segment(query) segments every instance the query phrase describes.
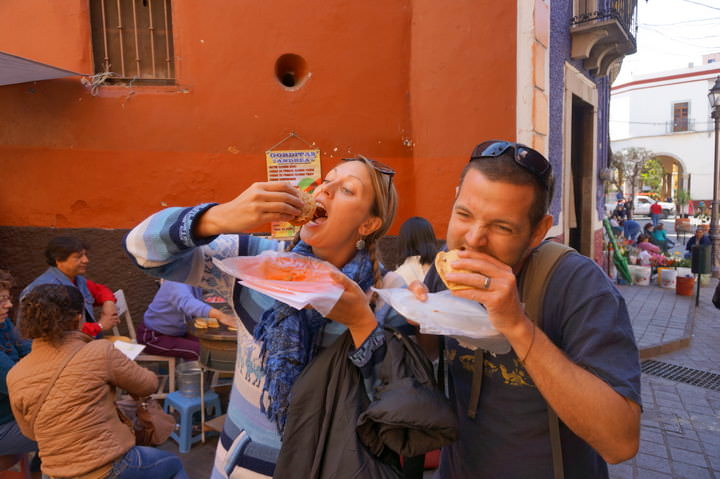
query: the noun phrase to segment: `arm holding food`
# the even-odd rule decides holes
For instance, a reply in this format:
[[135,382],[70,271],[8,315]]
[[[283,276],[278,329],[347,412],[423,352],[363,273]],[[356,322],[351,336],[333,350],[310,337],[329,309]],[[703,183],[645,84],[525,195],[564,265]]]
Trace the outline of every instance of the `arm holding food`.
[[[510,267],[486,254],[462,251],[452,267],[466,272],[449,272],[444,279],[470,287],[453,291],[454,295],[481,303],[486,307],[489,319],[495,328],[506,337],[540,392],[567,426],[596,449],[607,462],[616,463],[633,456],[638,449],[640,408],[638,403],[622,395],[596,374],[572,361],[565,352],[560,349],[527,317],[519,300],[515,274]],[[578,308],[588,310],[587,314],[580,311],[573,313],[584,319],[592,319],[592,310],[597,311],[599,298],[591,298]],[[487,288],[487,278],[491,278],[491,287]]]
[[[136,264],[150,275],[214,290],[231,287],[233,280],[226,278],[212,263],[212,258],[220,259],[238,255],[244,247],[237,243],[241,240],[234,234],[250,230],[269,221],[278,221],[290,214],[296,213],[297,209],[283,202],[289,201],[293,204],[300,201],[293,194],[294,189],[283,183],[256,183],[231,202],[223,204],[208,203],[189,208],[174,207],[165,209],[151,216],[130,231],[124,240],[124,247]],[[289,213],[277,213],[278,209]],[[229,283],[219,285],[219,281]]]

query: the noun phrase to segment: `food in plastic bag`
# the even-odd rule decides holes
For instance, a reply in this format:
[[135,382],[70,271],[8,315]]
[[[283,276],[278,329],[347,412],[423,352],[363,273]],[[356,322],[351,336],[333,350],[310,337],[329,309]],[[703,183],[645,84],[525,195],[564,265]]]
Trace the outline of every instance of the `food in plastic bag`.
[[495,329],[490,322],[485,308],[477,302],[453,296],[450,291],[444,291],[437,293],[429,293],[427,301],[423,302],[415,298],[414,294],[406,288],[377,289],[373,288],[385,302],[389,304],[403,316],[419,324],[422,333],[450,336],[458,340],[461,346],[471,349],[481,348],[494,353],[504,354],[510,351],[510,345],[504,336]]
[[241,284],[300,310],[309,304],[324,316],[330,312],[343,293],[343,288],[332,279],[331,272],[341,272],[331,264],[313,257],[290,253],[271,251],[265,251],[256,256],[243,256],[227,258],[222,260],[212,259],[218,268],[224,272],[239,279]]

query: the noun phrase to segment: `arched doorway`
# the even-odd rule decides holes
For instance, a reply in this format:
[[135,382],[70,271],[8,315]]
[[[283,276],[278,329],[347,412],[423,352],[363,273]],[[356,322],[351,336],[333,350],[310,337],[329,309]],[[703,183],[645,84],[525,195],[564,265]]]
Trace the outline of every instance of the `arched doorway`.
[[659,192],[663,200],[670,198],[675,202],[678,189],[686,190],[689,188],[687,176],[683,165],[679,159],[667,154],[659,154],[654,157],[660,164],[664,171],[662,181],[660,185]]

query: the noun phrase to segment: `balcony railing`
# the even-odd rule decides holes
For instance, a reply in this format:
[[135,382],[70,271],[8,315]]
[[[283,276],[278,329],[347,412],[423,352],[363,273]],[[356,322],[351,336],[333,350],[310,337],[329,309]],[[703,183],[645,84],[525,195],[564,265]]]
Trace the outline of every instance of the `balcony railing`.
[[572,35],[572,44],[571,55],[573,59],[583,60],[584,67],[592,74],[599,77],[609,75],[613,78],[619,69],[619,63],[625,55],[634,53],[637,49],[636,39],[637,31],[637,0],[573,0],[574,15],[571,19],[569,27]]
[[617,20],[624,28],[635,44],[638,28],[636,10],[637,12],[637,0],[575,0],[575,14],[571,20],[571,26],[576,26],[591,22],[600,22],[613,19]]
[[686,119],[683,119],[666,122],[665,127],[666,133],[674,133],[681,132],[696,131],[695,126],[695,118]]

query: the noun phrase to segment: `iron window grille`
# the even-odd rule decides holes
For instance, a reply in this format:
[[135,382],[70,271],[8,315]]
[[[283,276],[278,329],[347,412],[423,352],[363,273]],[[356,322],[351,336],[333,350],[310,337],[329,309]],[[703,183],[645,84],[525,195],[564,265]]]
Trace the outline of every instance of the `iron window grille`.
[[174,83],[175,75],[172,27],[171,0],[90,0],[90,10],[95,73],[106,73],[111,81],[168,84]]

